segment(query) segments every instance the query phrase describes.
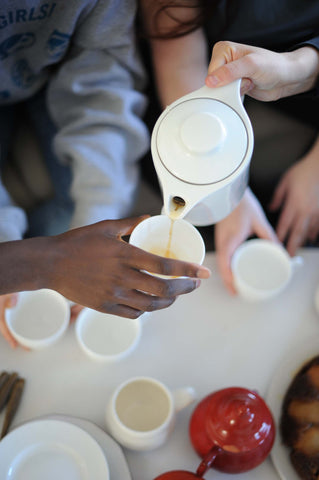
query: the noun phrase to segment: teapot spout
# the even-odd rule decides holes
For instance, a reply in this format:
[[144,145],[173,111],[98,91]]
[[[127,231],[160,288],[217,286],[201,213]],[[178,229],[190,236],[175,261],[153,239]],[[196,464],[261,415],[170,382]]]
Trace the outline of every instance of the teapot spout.
[[164,200],[164,210],[167,216],[174,220],[183,218],[190,210],[191,209],[191,205],[183,198],[179,196],[169,196],[168,198]]

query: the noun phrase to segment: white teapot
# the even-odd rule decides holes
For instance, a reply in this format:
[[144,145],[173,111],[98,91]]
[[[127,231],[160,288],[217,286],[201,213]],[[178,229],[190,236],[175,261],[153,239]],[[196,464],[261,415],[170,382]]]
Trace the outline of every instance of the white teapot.
[[152,133],[151,148],[154,165],[161,186],[164,206],[162,212],[174,219],[185,217],[190,222],[198,226],[209,225],[217,222],[226,216],[237,206],[243,195],[248,183],[249,167],[253,149],[253,131],[249,118],[243,105],[240,93],[240,79],[228,85],[213,89],[205,86],[175,101],[164,110],[155,125]]

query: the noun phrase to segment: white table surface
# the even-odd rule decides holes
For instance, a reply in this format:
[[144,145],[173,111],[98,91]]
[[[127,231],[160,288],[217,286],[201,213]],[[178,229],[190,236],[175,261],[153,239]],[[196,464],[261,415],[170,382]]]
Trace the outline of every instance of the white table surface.
[[[0,337],[0,370],[17,371],[26,379],[26,386],[22,401],[13,426],[37,417],[49,414],[63,414],[76,416],[89,420],[106,430],[104,417],[106,403],[113,389],[121,382],[133,376],[141,375],[152,376],[162,381],[172,389],[189,385],[195,388],[199,400],[214,390],[234,385],[255,389],[264,397],[273,374],[282,357],[297,340],[306,333],[319,335],[319,317],[314,308],[314,295],[319,279],[319,249],[301,249],[300,253],[304,259],[304,266],[296,272],[287,289],[278,297],[265,303],[250,304],[228,294],[224,288],[217,273],[214,254],[207,254],[204,264],[212,269],[212,275],[196,292],[180,297],[170,308],[153,313],[144,324],[141,340],[136,350],[128,357],[115,364],[101,364],[89,359],[77,345],[73,325],[59,342],[46,350],[29,352],[20,349],[13,351]],[[124,450],[133,480],[151,480],[161,473],[174,469],[196,470],[200,460],[193,450],[188,437],[188,423],[195,404],[178,413],[175,428],[166,444],[151,452],[136,452]],[[237,480],[278,480],[278,476],[269,457],[260,467],[244,474],[236,475]],[[211,470],[205,475],[205,480],[232,479],[236,477]]]

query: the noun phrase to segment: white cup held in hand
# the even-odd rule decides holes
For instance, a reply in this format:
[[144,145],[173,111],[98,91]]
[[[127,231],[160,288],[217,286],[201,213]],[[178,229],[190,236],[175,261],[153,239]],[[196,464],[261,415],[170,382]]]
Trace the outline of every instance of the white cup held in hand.
[[291,279],[294,270],[296,266],[300,265],[304,262],[301,257],[290,257],[286,249],[281,245],[266,239],[255,239],[244,242],[235,252],[231,261],[231,266],[235,287],[238,293],[245,299],[251,301],[265,300],[273,297],[279,294],[288,284]]
[[151,450],[160,446],[166,441],[174,426],[176,413],[183,408],[187,406],[195,400],[195,393],[193,388],[187,387],[171,391],[164,384],[153,378],[149,377],[134,377],[118,386],[111,398],[107,406],[106,415],[106,423],[110,434],[121,444],[125,447],[134,450]]
[[202,264],[205,256],[205,245],[202,237],[198,230],[190,223],[185,220],[181,219],[173,221],[167,215],[157,215],[148,218],[139,223],[133,231],[130,237],[129,243],[151,253],[165,257],[172,258],[198,264]]

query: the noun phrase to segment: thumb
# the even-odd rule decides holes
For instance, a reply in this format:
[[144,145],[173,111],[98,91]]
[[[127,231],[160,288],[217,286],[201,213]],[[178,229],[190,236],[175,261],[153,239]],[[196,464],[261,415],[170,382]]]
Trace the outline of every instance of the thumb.
[[273,211],[278,210],[281,206],[284,200],[286,193],[286,177],[283,177],[281,181],[279,183],[276,188],[269,206],[269,209]]
[[246,57],[242,57],[231,61],[225,64],[214,70],[209,69],[208,74],[205,81],[206,85],[211,87],[222,86],[230,83],[238,79],[245,78],[247,79],[247,83],[246,90],[250,90],[253,86],[251,78],[253,71]]
[[241,76],[237,76],[236,73],[232,67],[232,63],[231,63],[218,68],[210,73],[210,71],[208,74],[205,80],[205,84],[209,87],[217,87],[226,85],[234,81],[239,78],[241,78]]
[[265,222],[261,223],[257,222],[259,223],[255,226],[255,232],[258,237],[264,239],[270,240],[277,243],[280,243],[275,231],[268,221],[265,218]]
[[216,243],[216,255],[217,265],[222,279],[225,286],[230,294],[234,295],[236,292],[233,281],[233,276],[231,268],[231,259],[235,251],[240,244],[242,240],[238,237],[234,236],[227,242],[221,241],[219,246]]
[[15,306],[11,304],[11,299],[15,299],[16,298],[16,294],[13,295],[9,294],[4,296],[2,306],[1,304],[0,313],[0,335],[2,335],[12,348],[16,348],[18,344],[18,342],[14,339],[9,330],[6,323],[5,318],[5,309],[13,306]]
[[4,304],[4,308],[12,308],[16,306],[18,301],[18,293],[14,293],[7,295]]

